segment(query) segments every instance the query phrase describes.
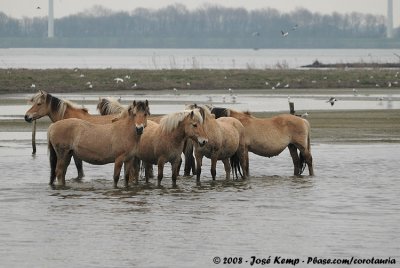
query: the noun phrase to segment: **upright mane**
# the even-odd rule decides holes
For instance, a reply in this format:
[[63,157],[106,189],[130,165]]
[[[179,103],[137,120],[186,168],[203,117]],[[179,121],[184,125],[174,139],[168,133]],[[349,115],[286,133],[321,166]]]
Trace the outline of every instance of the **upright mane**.
[[31,98],[29,102],[32,104],[41,104],[45,101],[46,105],[50,105],[50,108],[51,112],[58,114],[59,118],[64,118],[64,115],[67,108],[79,109],[85,111],[87,114],[88,110],[86,108],[82,108],[80,107],[76,104],[68,100],[62,99],[60,99],[54,96],[49,93],[41,91],[37,93]]
[[197,110],[201,113],[200,114],[204,120],[209,116],[211,116],[211,107],[207,105],[202,105],[202,106],[195,104],[189,104],[191,105],[187,105],[186,108],[188,110]]
[[193,115],[196,121],[198,121],[201,125],[203,122],[203,118],[198,109],[193,109],[195,110],[186,110],[182,112],[179,112],[167,115],[163,117],[160,121],[160,126],[162,130],[162,131],[167,133],[171,132],[178,127],[179,123],[182,121],[193,112]]
[[123,107],[123,108],[119,114],[118,113],[114,119],[112,119],[112,122],[118,121],[120,119],[126,118],[130,113],[132,109],[135,109],[135,112],[139,111],[143,111],[144,112],[148,115],[150,115],[150,110],[148,106],[148,102],[140,101],[136,102],[136,100],[134,103],[130,105],[126,108]]
[[104,97],[106,98],[101,98],[99,103],[97,105],[97,109],[101,115],[118,114],[125,110],[125,107],[121,105],[121,103],[116,99],[112,97]]
[[230,116],[229,115],[229,109],[221,107],[212,107],[211,112],[211,113],[215,115],[215,118],[226,117]]

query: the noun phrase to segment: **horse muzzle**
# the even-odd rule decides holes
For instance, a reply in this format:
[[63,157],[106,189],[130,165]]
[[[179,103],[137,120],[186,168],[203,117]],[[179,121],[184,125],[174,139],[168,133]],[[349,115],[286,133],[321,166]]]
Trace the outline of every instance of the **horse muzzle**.
[[200,138],[198,138],[198,143],[200,146],[201,147],[205,145],[208,141],[208,139]]
[[142,125],[138,126],[136,126],[136,134],[139,135],[143,134],[144,128],[144,126]]
[[24,118],[26,122],[31,123],[33,120],[33,118],[27,115],[26,114]]

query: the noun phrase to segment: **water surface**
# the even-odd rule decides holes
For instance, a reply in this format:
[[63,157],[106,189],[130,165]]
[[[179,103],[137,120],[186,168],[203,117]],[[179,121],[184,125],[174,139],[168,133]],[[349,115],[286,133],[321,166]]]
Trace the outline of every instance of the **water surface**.
[[[400,211],[399,202],[400,180],[397,175],[400,144],[312,144],[316,176],[293,177],[290,157],[287,149],[278,157],[269,159],[251,155],[250,162],[251,176],[249,180],[224,181],[222,162],[218,164],[217,181],[212,181],[209,171],[209,160],[205,160],[200,186],[196,186],[194,178],[178,178],[178,189],[171,188],[169,165],[161,188],[156,187],[154,179],[148,186],[142,180],[138,186],[114,189],[112,181],[112,165],[98,166],[84,165],[86,176],[83,181],[67,180],[67,187],[48,187],[49,169],[46,144],[39,144],[37,156],[31,157],[30,140],[2,141],[0,148],[1,181],[0,186],[0,257],[3,267],[213,267],[212,257],[236,256],[248,259],[254,255],[260,257],[279,256],[305,259],[310,256],[325,258],[346,258],[354,256],[360,258],[392,257],[400,261]],[[66,178],[76,177],[76,168],[71,164]],[[239,267],[250,267],[245,262]]]

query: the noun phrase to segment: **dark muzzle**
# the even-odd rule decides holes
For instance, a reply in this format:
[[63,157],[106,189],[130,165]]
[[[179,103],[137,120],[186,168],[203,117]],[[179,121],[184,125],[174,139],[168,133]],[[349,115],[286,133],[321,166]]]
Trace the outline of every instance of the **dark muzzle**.
[[30,123],[34,120],[32,118],[27,115],[26,114],[24,118],[26,122]]
[[137,135],[139,135],[143,134],[144,127],[142,126],[140,127],[136,127],[136,131]]

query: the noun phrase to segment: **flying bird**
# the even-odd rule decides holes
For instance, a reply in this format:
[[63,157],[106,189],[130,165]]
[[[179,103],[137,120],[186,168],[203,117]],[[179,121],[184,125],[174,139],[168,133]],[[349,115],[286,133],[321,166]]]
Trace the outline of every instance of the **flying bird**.
[[297,24],[293,26],[292,29],[293,31],[297,30],[298,26],[299,28],[298,24]]
[[326,100],[327,104],[329,102],[331,105],[332,107],[337,100],[335,97],[331,97],[327,102]]
[[288,32],[284,32],[282,29],[281,32],[282,37],[287,37],[289,33]]

